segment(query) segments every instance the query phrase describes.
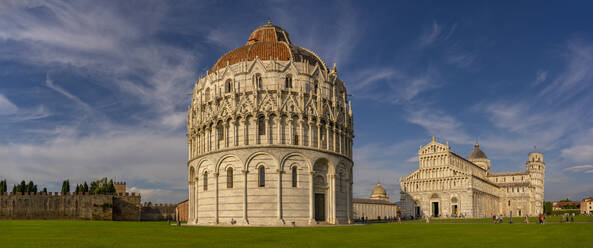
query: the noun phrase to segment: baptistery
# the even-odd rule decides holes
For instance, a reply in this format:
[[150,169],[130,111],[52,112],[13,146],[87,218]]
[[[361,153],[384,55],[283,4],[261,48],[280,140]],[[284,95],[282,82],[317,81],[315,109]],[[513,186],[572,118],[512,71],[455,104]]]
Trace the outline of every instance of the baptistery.
[[225,54],[195,83],[192,100],[187,114],[189,210],[188,224],[205,225],[297,225],[342,224],[350,223],[352,214],[352,168],[353,116],[345,85],[339,78],[335,64],[330,69],[317,54],[307,49],[293,45],[287,32],[283,29],[268,22],[253,31],[244,45]]

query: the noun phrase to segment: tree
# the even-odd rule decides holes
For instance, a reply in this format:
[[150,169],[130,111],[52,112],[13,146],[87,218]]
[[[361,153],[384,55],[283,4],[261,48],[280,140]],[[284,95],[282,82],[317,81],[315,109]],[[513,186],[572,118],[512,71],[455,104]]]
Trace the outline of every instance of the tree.
[[23,180],[22,180],[19,186],[18,192],[22,192],[23,193],[27,191],[27,185],[25,181]]
[[2,180],[1,182],[0,180],[0,193],[8,192],[7,191],[7,182],[6,180]]
[[115,193],[115,188],[112,180],[107,181],[107,178],[102,178],[102,179],[91,182],[90,191],[93,194],[111,194]]
[[86,181],[85,181],[83,185],[83,192],[89,192],[89,187]]
[[553,210],[553,203],[551,202],[544,202],[544,214],[549,215],[551,215]]
[[33,192],[34,188],[34,183],[31,181],[30,180],[26,187],[26,190],[24,191],[29,192]]
[[64,193],[68,192],[69,194],[70,190],[70,185],[69,180],[65,180],[63,183],[62,187],[62,191],[60,192]]
[[41,192],[46,193],[47,193],[47,189],[45,186]]
[[12,193],[14,193],[18,192],[18,188],[17,185],[13,185]]

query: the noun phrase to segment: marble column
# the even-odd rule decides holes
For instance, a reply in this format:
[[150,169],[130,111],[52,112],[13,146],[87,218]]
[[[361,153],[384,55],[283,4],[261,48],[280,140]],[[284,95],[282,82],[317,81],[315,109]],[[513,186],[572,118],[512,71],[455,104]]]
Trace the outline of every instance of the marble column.
[[330,186],[331,200],[330,206],[331,212],[331,223],[336,224],[336,182],[335,175],[332,175],[330,176],[331,180],[331,188]]
[[278,176],[277,196],[277,217],[281,224],[284,224],[284,221],[282,217],[282,174],[283,174],[281,169],[277,169],[276,171]]
[[310,185],[309,190],[310,199],[309,206],[309,224],[313,224],[315,223],[314,208],[314,179],[313,177],[314,173],[315,172],[311,171],[309,173],[309,181]]
[[194,223],[198,224],[198,218],[199,210],[198,206],[199,202],[198,198],[199,196],[198,180],[196,175],[196,178],[194,180]]
[[303,127],[304,121],[302,116],[299,116],[299,121],[298,119],[299,127],[299,139],[297,145],[303,145],[304,143],[304,129]]
[[194,188],[193,183],[190,178],[190,181],[188,181],[189,191],[188,198],[189,196],[189,202],[188,207],[189,205],[188,212],[188,222],[191,223],[193,222],[194,218],[194,208],[196,207],[194,201],[193,197],[194,195]]
[[244,183],[243,188],[243,224],[249,224],[248,219],[248,207],[247,203],[248,197],[248,193],[247,186],[248,188],[247,179],[248,171],[246,170],[242,170],[244,178],[243,183]]
[[276,114],[277,118],[276,120],[277,130],[277,144],[282,144],[282,116],[278,113]]
[[216,172],[212,174],[215,178],[215,223],[218,224],[219,222],[219,182],[218,184],[219,178],[219,174],[220,173]]
[[259,143],[267,144],[271,144],[272,140],[272,132],[271,123],[269,115],[266,115],[265,118],[265,132],[264,139],[265,137],[265,142],[261,142]]
[[313,147],[313,133],[312,126],[313,128],[313,124],[309,119],[308,126],[309,133],[308,138],[308,145],[309,147]]

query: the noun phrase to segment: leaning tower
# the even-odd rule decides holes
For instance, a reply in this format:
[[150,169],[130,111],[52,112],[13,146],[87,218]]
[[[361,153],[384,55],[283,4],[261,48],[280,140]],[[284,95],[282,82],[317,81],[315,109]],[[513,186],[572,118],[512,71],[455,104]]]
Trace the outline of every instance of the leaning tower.
[[189,223],[204,225],[218,224],[223,225],[312,225],[321,223],[332,224],[350,223],[352,214],[352,167],[353,115],[344,82],[339,79],[336,67],[328,68],[318,55],[307,49],[293,45],[287,32],[279,27],[269,23],[259,27],[252,32],[245,45],[231,51],[222,56],[203,77],[199,78],[194,87],[192,101],[189,107],[187,125],[188,149]]
[[528,160],[526,163],[526,169],[530,176],[531,184],[533,188],[530,197],[530,202],[531,210],[532,215],[543,213],[544,190],[545,172],[546,165],[543,160],[543,154],[538,152],[532,152],[528,154]]

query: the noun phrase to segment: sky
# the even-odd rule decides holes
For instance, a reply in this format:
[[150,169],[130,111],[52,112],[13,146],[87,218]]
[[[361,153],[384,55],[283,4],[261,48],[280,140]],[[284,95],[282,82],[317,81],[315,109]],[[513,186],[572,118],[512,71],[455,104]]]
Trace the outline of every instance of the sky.
[[440,142],[448,142],[455,153],[466,157],[477,140],[491,161],[493,172],[524,171],[529,151],[543,152],[546,165],[545,200],[580,199],[593,194],[593,21],[592,2],[492,1],[281,1],[66,1],[0,0],[0,179],[7,179],[10,185],[29,179],[51,191],[59,191],[62,181],[68,179],[74,184],[106,177],[127,182],[128,190],[141,193],[143,201],[178,203],[187,198],[186,113],[194,83],[225,53],[244,44],[251,32],[269,19],[286,30],[294,44],[315,51],[328,65],[337,64],[339,76],[346,83],[353,105],[355,133],[354,146],[354,197],[368,197],[378,181],[385,187],[392,201],[399,201],[399,178],[418,168],[417,151],[435,136]]

